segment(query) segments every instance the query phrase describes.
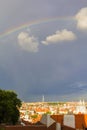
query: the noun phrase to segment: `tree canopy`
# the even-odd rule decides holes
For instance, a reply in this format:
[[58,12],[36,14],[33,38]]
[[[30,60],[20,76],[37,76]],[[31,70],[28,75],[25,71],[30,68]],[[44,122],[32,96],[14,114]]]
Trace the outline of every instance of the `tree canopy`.
[[21,105],[21,100],[17,98],[17,94],[13,91],[9,91],[3,90],[0,89],[0,125],[1,123],[10,124],[16,124],[19,118],[20,114],[19,109]]

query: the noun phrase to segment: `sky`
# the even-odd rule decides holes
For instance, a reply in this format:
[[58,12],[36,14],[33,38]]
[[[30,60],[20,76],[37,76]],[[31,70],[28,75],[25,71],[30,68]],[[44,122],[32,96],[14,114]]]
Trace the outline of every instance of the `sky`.
[[43,94],[46,101],[74,101],[72,100],[78,101],[81,99],[87,100],[87,0],[4,0],[0,0],[0,89],[11,90],[15,91],[19,97],[23,101],[42,101]]

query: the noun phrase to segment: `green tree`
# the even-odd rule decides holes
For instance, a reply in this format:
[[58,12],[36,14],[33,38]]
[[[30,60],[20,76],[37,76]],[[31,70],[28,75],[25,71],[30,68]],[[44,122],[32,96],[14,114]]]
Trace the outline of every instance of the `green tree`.
[[17,94],[13,91],[9,91],[3,90],[0,89],[0,125],[1,123],[10,124],[16,124],[19,118],[20,114],[19,109],[21,105],[21,100],[17,98]]

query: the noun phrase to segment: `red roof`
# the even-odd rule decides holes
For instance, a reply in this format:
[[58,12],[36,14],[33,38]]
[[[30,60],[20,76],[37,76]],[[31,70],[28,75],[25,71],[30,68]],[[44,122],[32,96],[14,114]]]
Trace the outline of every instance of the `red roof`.
[[[78,114],[73,116],[75,116],[75,128],[78,129],[80,128],[81,130],[83,127],[87,128],[87,114]],[[65,116],[61,115],[53,115],[51,116],[53,120],[54,118],[54,120],[62,125],[63,125],[63,117]]]

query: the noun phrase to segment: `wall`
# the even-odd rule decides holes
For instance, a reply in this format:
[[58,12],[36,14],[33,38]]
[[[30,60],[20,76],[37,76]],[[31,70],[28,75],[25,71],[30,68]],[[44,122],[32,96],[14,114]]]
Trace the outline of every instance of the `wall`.
[[47,128],[47,130],[56,130],[56,123],[53,123],[52,125]]
[[30,130],[28,129],[33,130],[47,130],[47,127],[42,125],[40,126],[41,125],[35,126],[31,126],[33,125],[29,126],[10,126],[0,127],[0,130]]
[[69,127],[63,125],[61,129],[62,130],[76,130],[76,129]]

